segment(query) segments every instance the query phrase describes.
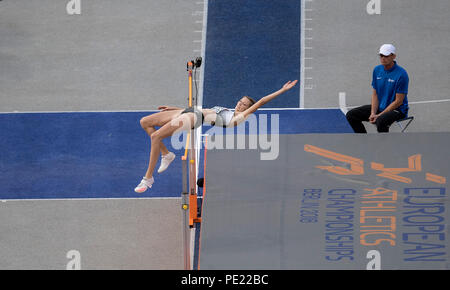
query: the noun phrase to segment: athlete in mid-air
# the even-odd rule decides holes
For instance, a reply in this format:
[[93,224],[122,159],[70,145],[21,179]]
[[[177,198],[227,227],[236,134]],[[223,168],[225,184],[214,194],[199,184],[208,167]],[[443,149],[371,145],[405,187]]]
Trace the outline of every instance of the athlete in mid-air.
[[[145,117],[140,120],[141,126],[151,138],[151,148],[149,164],[146,172],[143,178],[139,184],[135,189],[136,192],[141,193],[145,192],[149,188],[151,188],[154,181],[153,174],[160,152],[162,156],[161,163],[157,173],[163,172],[175,158],[175,154],[168,151],[162,141],[165,138],[172,136],[174,133],[200,126],[205,122],[215,126],[228,127],[234,127],[246,120],[249,116],[262,106],[278,96],[289,90],[296,85],[297,80],[293,81],[289,81],[280,89],[256,101],[247,96],[242,97],[236,104],[234,111],[226,108],[217,106],[210,109],[206,109],[198,110],[192,107],[185,109],[166,106],[159,107],[160,112]],[[158,130],[154,127],[160,127]]]

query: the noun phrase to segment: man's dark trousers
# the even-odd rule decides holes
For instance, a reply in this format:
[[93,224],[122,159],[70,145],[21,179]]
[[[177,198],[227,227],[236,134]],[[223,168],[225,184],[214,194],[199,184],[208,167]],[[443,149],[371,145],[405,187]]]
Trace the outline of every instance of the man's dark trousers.
[[[353,129],[355,133],[367,133],[366,129],[362,123],[364,121],[368,123],[371,112],[371,105],[366,105],[359,107],[355,108],[347,112],[346,117],[349,123]],[[375,124],[379,133],[385,132],[389,132],[389,128],[391,124],[398,120],[405,118],[406,116],[402,113],[396,110],[384,113],[377,118]],[[377,112],[378,115],[381,112]]]

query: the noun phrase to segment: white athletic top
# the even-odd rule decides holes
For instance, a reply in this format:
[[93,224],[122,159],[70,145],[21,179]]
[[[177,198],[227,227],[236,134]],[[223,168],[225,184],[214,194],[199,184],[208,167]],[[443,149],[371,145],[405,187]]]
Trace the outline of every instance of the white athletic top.
[[212,108],[216,113],[216,120],[214,125],[217,126],[227,127],[230,123],[234,115],[234,112],[224,107],[216,106]]

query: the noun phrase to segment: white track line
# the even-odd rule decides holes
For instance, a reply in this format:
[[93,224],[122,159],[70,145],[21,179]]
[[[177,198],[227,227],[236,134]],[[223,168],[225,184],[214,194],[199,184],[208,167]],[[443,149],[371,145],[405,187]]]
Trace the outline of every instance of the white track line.
[[423,104],[434,103],[449,102],[450,100],[450,99],[444,99],[440,100],[437,100],[423,101],[409,102],[409,104]]
[[342,114],[346,114],[348,111],[346,104],[346,93],[344,92],[339,92],[339,106],[340,110],[344,113]]
[[[205,57],[206,43],[207,28],[208,6],[208,1],[205,1],[203,7],[203,14],[202,37],[202,45],[201,50],[202,64],[200,70],[200,82],[198,87],[197,104],[201,110],[203,107],[203,101],[204,71],[206,59]],[[200,159],[201,137],[198,137],[195,145],[196,150],[195,154],[196,156],[196,160],[199,161]],[[200,164],[197,161],[196,168],[196,180],[198,180],[199,174],[199,168]],[[196,130],[196,135],[201,136],[202,132],[202,126],[199,126]]]
[[177,200],[182,198],[180,197],[152,197],[130,198],[90,198],[86,197],[88,198],[47,198],[25,199],[17,199],[19,198],[11,199],[2,199],[1,202],[4,203],[10,202],[25,201],[91,201],[112,200],[153,200],[157,199],[166,200]]
[[56,113],[54,114],[61,113],[126,113],[131,112],[136,113],[157,112],[161,111],[160,110],[150,109],[148,110],[113,110],[115,111],[109,110],[102,110],[82,111],[20,111],[4,112],[0,112],[0,114],[27,114],[40,113],[49,114]]
[[299,104],[300,108],[304,108],[305,88],[305,83],[304,85],[305,77],[305,68],[304,70],[305,64],[305,48],[304,50],[305,44],[305,2],[301,0],[301,8],[300,15],[301,19],[300,36],[300,48],[301,50],[300,55],[301,53],[300,62],[300,97]]
[[318,108],[261,108],[257,110],[260,111],[294,111],[299,110],[297,111],[308,110],[322,110],[335,109],[339,109],[339,107],[322,107]]
[[[450,99],[440,99],[442,100],[438,100],[422,101],[408,102],[409,105],[424,104],[430,104],[437,103],[450,102]],[[355,108],[360,106],[349,106],[346,108],[350,109]]]
[[[130,112],[131,113],[135,113],[160,112],[160,110],[150,109],[148,110],[119,110],[111,111],[113,110],[83,111],[20,111],[4,112],[0,112],[0,114],[38,114],[42,113],[47,114],[68,113],[66,114],[75,113],[126,113]],[[337,107],[327,107],[305,108],[261,108],[257,111],[266,110],[305,110],[336,109],[341,109],[341,106]],[[443,99],[439,100],[419,101],[409,102],[410,105],[421,104],[428,104],[437,103],[450,102],[450,99]],[[200,80],[201,85],[199,86],[200,90],[199,96],[201,101],[203,96],[203,79]],[[349,109],[359,107],[357,106],[348,106],[345,108]]]

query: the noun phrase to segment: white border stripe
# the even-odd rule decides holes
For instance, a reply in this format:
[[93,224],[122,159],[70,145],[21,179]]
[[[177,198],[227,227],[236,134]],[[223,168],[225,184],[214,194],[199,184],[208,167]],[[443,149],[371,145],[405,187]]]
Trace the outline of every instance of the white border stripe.
[[202,109],[203,105],[203,97],[204,75],[204,71],[206,60],[205,56],[206,46],[207,23],[208,7],[208,1],[205,1],[204,4],[203,18],[202,39],[201,55],[202,59],[202,65],[200,71],[200,76],[199,91],[197,103]]
[[322,110],[337,109],[341,109],[338,107],[323,107],[321,108],[259,108],[258,111],[291,111],[300,110],[298,111],[305,110]]
[[422,104],[433,103],[448,102],[450,101],[450,99],[444,99],[440,100],[435,100],[425,101],[407,102],[410,104]]
[[[422,101],[417,101],[413,102],[409,101],[408,103],[409,105],[424,104],[443,103],[441,102],[450,102],[450,99],[440,99],[442,100],[438,100]],[[349,106],[346,108],[354,108],[359,107],[357,106]],[[362,105],[358,105],[360,106]]]
[[158,112],[161,110],[150,109],[148,110],[118,110],[110,111],[106,110],[78,111],[20,111],[4,112],[0,112],[0,114],[25,114],[42,113],[49,114],[56,113],[54,114],[61,113],[123,113],[134,112],[139,113],[154,112]]
[[[159,112],[160,110],[151,109],[147,110],[127,110],[105,111],[26,111],[0,112],[0,114],[40,114],[44,113],[48,114],[57,113],[68,113],[66,114],[75,113],[123,113],[132,112],[136,113]],[[318,107],[314,108],[261,108],[257,111],[266,110],[309,110],[332,109],[340,109],[340,107]],[[450,99],[443,99],[439,100],[419,101],[409,102],[410,105],[421,104],[430,104],[435,103],[450,102]],[[201,81],[202,85],[200,87],[202,92],[198,94],[202,97],[203,91],[203,78]],[[347,106],[347,108],[354,108],[359,106]]]
[[[201,51],[202,63],[200,77],[199,90],[197,104],[201,110],[203,107],[203,95],[204,79],[204,75],[206,59],[205,55],[206,53],[206,43],[208,15],[208,1],[204,1],[203,17],[202,40],[202,46]],[[202,140],[201,136],[202,134],[202,126],[199,126],[196,130],[196,142],[195,146],[196,150],[195,154],[197,163],[196,164],[196,180],[198,180],[199,174],[198,170],[199,172],[200,151]]]
[[304,1],[301,1],[301,8],[300,15],[301,19],[300,30],[300,48],[301,52],[300,63],[300,96],[299,105],[302,110],[304,108],[305,98],[305,89],[304,84],[305,78],[304,73],[305,75],[305,48],[304,50],[305,44],[305,5]]
[[346,93],[344,92],[339,92],[339,106],[341,111],[345,114],[348,112],[346,104]]
[[182,198],[180,197],[152,197],[130,198],[90,198],[86,197],[88,198],[47,198],[25,199],[21,199],[17,198],[11,199],[1,199],[1,202],[4,203],[16,201],[93,201],[112,200],[155,200],[159,199],[164,200],[177,200]]

